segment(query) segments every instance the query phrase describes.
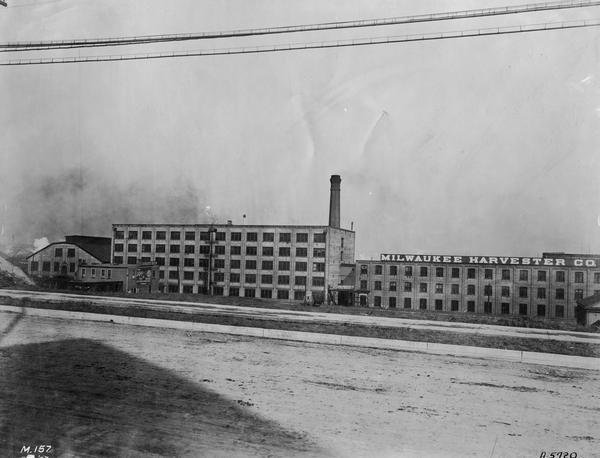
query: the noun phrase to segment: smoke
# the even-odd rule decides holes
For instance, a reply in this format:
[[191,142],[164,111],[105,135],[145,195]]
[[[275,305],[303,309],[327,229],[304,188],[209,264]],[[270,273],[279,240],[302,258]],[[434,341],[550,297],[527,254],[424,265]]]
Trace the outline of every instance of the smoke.
[[49,240],[45,237],[43,237],[39,239],[35,239],[33,243],[34,251],[38,251],[47,246],[50,244]]
[[190,179],[178,178],[170,182],[138,178],[134,181],[123,183],[91,169],[72,168],[63,171],[38,177],[20,190],[8,205],[11,210],[6,213],[5,238],[9,245],[7,250],[14,246],[25,243],[31,247],[31,240],[35,240],[34,248],[50,241],[63,240],[65,235],[73,234],[110,236],[111,223],[201,223],[217,221],[218,214],[202,200],[203,191]]

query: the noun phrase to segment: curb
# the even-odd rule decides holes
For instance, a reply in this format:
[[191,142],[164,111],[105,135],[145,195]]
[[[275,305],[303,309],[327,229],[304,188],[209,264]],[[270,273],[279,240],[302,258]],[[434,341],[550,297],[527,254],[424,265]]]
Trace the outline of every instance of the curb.
[[0,305],[0,312],[18,313],[30,316],[69,319],[151,327],[165,328],[225,334],[314,343],[406,351],[438,355],[491,359],[504,361],[595,370],[600,370],[600,358],[565,355],[458,345],[364,337],[271,329],[222,325],[182,321],[80,312]]

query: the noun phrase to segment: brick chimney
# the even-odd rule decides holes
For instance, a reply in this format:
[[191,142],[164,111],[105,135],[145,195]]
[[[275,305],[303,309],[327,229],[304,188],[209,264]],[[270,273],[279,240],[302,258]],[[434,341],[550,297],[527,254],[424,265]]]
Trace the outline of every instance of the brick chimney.
[[338,175],[331,175],[330,180],[331,185],[330,190],[329,222],[329,227],[340,228],[340,189],[341,177]]

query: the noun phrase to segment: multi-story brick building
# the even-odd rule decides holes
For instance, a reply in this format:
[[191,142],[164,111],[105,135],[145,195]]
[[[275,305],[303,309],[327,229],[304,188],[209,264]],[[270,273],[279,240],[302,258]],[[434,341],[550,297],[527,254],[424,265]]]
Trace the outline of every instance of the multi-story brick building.
[[334,174],[331,178],[330,218],[329,225],[244,225],[222,224],[113,224],[113,264],[135,265],[139,263],[156,262],[159,266],[159,289],[166,292],[205,293],[220,295],[321,301],[330,298],[335,301],[347,302],[352,296],[343,283],[346,279],[348,266],[354,264],[354,231],[340,228],[340,177]]
[[357,304],[364,306],[457,312],[522,315],[526,316],[575,320],[575,309],[578,299],[600,293],[600,255],[583,255],[559,253],[544,253],[540,258],[472,256],[454,256],[382,254],[379,261],[356,261],[355,300]]

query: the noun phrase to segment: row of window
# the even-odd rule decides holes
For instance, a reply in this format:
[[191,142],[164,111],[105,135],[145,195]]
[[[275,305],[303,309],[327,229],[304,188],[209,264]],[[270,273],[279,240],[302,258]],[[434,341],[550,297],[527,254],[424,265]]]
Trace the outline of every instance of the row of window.
[[[278,257],[291,257],[291,247],[278,247]],[[308,249],[305,247],[296,247],[295,252],[296,257],[308,257]],[[244,253],[248,256],[254,256],[258,255],[258,248],[255,246],[247,246]],[[274,247],[267,246],[263,246],[261,252],[263,256],[274,256]],[[313,248],[313,257],[324,258],[326,253],[324,248]],[[224,245],[217,245],[213,247],[213,254],[218,255],[224,255],[226,251]],[[178,244],[171,244],[169,247],[169,253],[177,254],[182,252],[182,247]],[[198,249],[199,254],[210,255],[211,245],[201,245]],[[196,248],[194,245],[183,245],[183,252],[186,254],[195,254]],[[241,255],[241,246],[230,246],[230,255]],[[166,253],[167,246],[163,244],[157,244],[155,247],[155,253]],[[138,244],[127,244],[127,253],[134,253],[138,252]],[[152,253],[152,246],[149,244],[141,244],[141,253]],[[124,244],[117,242],[114,246],[115,253],[120,253],[124,251]]]
[[[100,278],[104,278],[111,279],[112,277],[112,270],[110,269],[104,269],[90,268],[90,276],[91,278],[95,278],[98,270],[100,274]],[[81,272],[81,278],[85,278],[87,274],[87,269],[82,267]]]
[[[543,282],[547,281],[547,276],[548,272],[545,270],[537,270],[537,281]],[[519,269],[519,281],[529,281],[529,271],[524,269]],[[511,280],[511,269],[501,269],[501,280]],[[565,282],[565,271],[555,271],[555,282]],[[575,283],[584,283],[584,272],[580,271],[575,271]],[[435,267],[435,277],[442,278],[445,276],[445,268],[441,267]],[[460,278],[460,268],[450,268],[450,278]],[[419,276],[426,277],[429,275],[429,267],[423,266],[419,268]],[[413,266],[404,266],[404,275],[407,277],[413,277]],[[484,269],[484,279],[493,279],[494,269]],[[467,278],[472,279],[476,278],[476,268],[467,268]],[[394,276],[398,275],[398,266],[392,265],[389,268],[389,275]],[[383,275],[383,265],[375,265],[375,275]],[[364,264],[360,268],[361,275],[368,275],[368,265]],[[600,283],[600,272],[594,272],[594,283]]]
[[[518,297],[525,298],[529,297],[529,287],[518,287]],[[537,288],[537,299],[545,299],[547,296],[547,289],[543,287]],[[511,290],[509,286],[501,286],[500,295],[503,297],[511,297]],[[565,299],[565,288],[557,288],[555,291],[555,299]],[[459,284],[450,284],[450,294],[457,295],[461,294]],[[494,296],[492,285],[484,285],[483,296]],[[444,284],[436,282],[434,292],[437,294],[444,294]],[[468,284],[466,295],[476,295],[476,285]],[[419,283],[419,293],[428,293],[428,283]],[[584,293],[583,289],[574,289],[574,295],[575,299],[582,299]],[[413,287],[412,282],[404,282],[404,292],[413,292]],[[378,291],[382,290],[382,281],[374,281],[374,290]],[[389,282],[389,291],[397,291],[397,286],[396,282]],[[366,280],[361,280],[361,290],[368,290],[368,284]]]
[[[564,317],[564,305],[555,305],[555,315],[558,319]],[[546,316],[546,304],[537,304],[537,316]],[[444,310],[444,302],[440,299],[434,300],[434,310],[439,311]],[[518,313],[521,315],[528,315],[528,304],[524,303],[520,303]],[[501,303],[500,314],[510,314],[510,303]],[[424,310],[428,310],[428,300],[422,297],[419,301],[419,309]],[[397,297],[388,297],[388,308],[397,308]],[[450,311],[459,311],[459,300],[452,300],[450,303]],[[484,302],[484,313],[493,313],[492,302]],[[475,313],[475,301],[467,301],[467,312]],[[412,309],[412,298],[404,298],[404,308],[408,309]],[[374,306],[381,307],[382,303],[382,296],[374,296]],[[363,300],[363,305],[366,305]]]
[[[61,272],[61,263],[56,261],[52,263],[53,262],[47,261],[42,261],[42,272],[51,272],[49,271],[57,272]],[[40,267],[38,261],[32,261],[30,269],[31,272],[38,272]],[[76,263],[70,262],[68,265],[68,271],[71,273],[75,272],[76,268]],[[51,270],[52,266],[54,268]]]
[[[257,280],[260,279],[260,284],[265,285],[273,285],[276,278],[276,285],[291,285],[290,275],[280,275],[276,276],[265,274],[259,276],[255,274],[245,274],[243,278],[243,284],[257,284]],[[173,280],[178,280],[182,279],[188,281],[194,281],[197,279],[200,281],[207,282],[207,273],[200,273],[196,276],[195,271],[184,271],[182,277],[180,271],[168,271],[168,279]],[[307,286],[307,276],[295,276],[293,284],[297,286]],[[326,284],[324,277],[313,277],[311,281],[312,286],[318,287],[322,287]],[[213,281],[218,283],[225,282],[226,275],[220,271],[213,273]],[[240,273],[231,273],[229,276],[229,283],[242,283],[242,279]],[[165,271],[159,271],[159,279],[165,279]]]
[[[58,248],[58,247],[54,249],[54,257],[62,258],[63,257],[64,249],[62,248]],[[68,258],[73,258],[77,255],[76,254],[75,248],[68,248],[67,247],[66,252]]]
[[[212,240],[221,241],[226,241],[226,232],[218,231],[202,231],[199,235],[200,241],[210,241],[213,233]],[[292,239],[292,232],[279,232],[279,242],[286,243],[290,243]],[[296,233],[295,239],[297,243],[308,243],[309,237],[309,233]],[[262,232],[262,240],[265,242],[275,242],[275,232]],[[313,233],[313,242],[318,243],[324,243],[326,240],[326,233]],[[169,231],[169,240],[182,240],[182,231]],[[196,231],[183,231],[184,240],[192,241],[196,239]],[[230,232],[230,241],[242,241],[242,232]],[[258,241],[258,232],[246,232],[246,241]],[[127,234],[127,240],[138,240],[138,230],[130,230]],[[156,240],[167,240],[167,231],[158,230],[156,233]],[[152,231],[141,231],[141,240],[152,240]],[[125,238],[125,234],[123,230],[116,230],[114,238],[120,240]]]

